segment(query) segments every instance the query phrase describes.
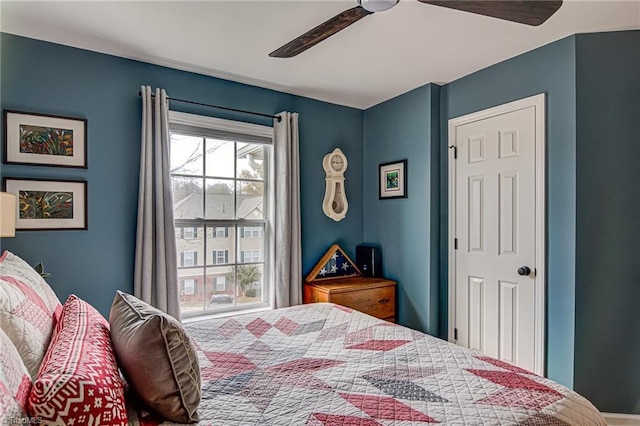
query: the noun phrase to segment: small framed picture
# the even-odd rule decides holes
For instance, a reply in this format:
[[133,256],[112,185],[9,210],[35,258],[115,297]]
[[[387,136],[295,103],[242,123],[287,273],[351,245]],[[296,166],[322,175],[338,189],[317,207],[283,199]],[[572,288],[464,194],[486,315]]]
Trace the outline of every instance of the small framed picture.
[[13,178],[4,177],[3,181],[5,191],[16,195],[17,199],[16,214],[16,230],[87,230],[87,181],[48,180]]
[[4,115],[4,154],[3,161],[7,164],[21,164],[47,166],[83,168],[87,168],[87,119],[5,110]]
[[393,162],[381,164],[379,166],[379,199],[403,198],[407,198],[407,159]]

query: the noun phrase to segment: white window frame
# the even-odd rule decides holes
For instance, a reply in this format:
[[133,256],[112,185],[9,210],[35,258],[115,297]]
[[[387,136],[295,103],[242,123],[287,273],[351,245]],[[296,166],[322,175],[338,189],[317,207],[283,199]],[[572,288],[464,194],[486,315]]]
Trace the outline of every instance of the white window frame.
[[241,262],[239,262],[243,264],[250,263],[258,263],[262,262],[261,250],[259,249],[249,249],[245,250],[241,250]]
[[[239,228],[245,225],[251,227],[253,223],[263,231],[263,239],[262,256],[258,256],[263,264],[262,293],[262,302],[243,306],[235,305],[221,309],[216,309],[216,312],[255,310],[257,308],[272,308],[272,296],[274,279],[273,272],[275,242],[272,225],[274,218],[270,216],[273,209],[269,207],[273,200],[274,194],[272,185],[274,180],[273,163],[273,127],[253,124],[173,111],[169,111],[170,130],[175,125],[197,129],[206,129],[238,135],[245,135],[247,139],[240,137],[228,139],[238,141],[265,145],[264,156],[264,194],[262,210],[265,217],[260,219],[208,220],[176,220],[177,226],[202,226],[201,223],[205,223],[205,227],[229,227],[234,228],[234,248],[236,255],[231,257],[235,260],[226,265],[243,265],[239,260]],[[203,311],[183,313],[183,318],[207,315],[211,314],[210,308],[204,307]],[[194,268],[203,268],[203,277],[207,273],[211,273],[211,265],[207,265],[206,260]],[[199,238],[204,238],[204,252],[207,253],[207,230]],[[225,238],[229,238],[230,231],[226,231]],[[219,238],[214,230],[213,237]],[[183,130],[176,129],[177,134]],[[260,230],[256,236],[260,238]]]
[[[182,265],[180,266],[187,267],[192,267],[197,266],[197,251],[183,251],[182,254]],[[188,254],[190,258],[190,260],[188,263],[187,260]]]
[[224,276],[216,276],[215,279],[215,287],[216,291],[225,291],[226,289],[226,277]]
[[244,227],[243,228],[242,237],[245,238],[258,238],[262,237],[262,227],[258,226],[256,227],[246,226]]
[[197,238],[197,227],[183,227],[182,230],[183,238],[186,239],[193,239]]
[[[182,281],[182,293],[185,295],[191,295],[195,294],[195,290],[196,280],[194,279],[185,279],[183,280]],[[187,292],[187,287],[190,287],[190,293],[188,290]],[[186,285],[189,284],[189,286]]]
[[215,227],[214,230],[213,237],[216,238],[228,238],[228,227],[220,226],[219,227]]
[[[229,263],[229,250],[225,249],[217,249],[212,252],[214,253],[213,260],[213,264],[216,265],[225,265]],[[222,261],[220,263],[219,258],[222,257]]]

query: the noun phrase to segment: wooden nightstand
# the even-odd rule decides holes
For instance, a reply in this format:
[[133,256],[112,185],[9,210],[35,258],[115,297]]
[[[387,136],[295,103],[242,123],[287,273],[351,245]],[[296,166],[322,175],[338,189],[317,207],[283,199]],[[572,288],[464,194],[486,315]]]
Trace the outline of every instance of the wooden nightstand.
[[304,290],[303,303],[329,302],[342,305],[378,318],[396,323],[396,282],[383,278],[350,277],[318,281],[304,284]]

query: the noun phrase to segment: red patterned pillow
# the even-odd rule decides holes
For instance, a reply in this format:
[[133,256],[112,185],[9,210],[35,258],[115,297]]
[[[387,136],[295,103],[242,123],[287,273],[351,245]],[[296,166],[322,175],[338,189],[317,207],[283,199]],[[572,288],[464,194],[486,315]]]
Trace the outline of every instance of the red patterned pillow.
[[72,294],[63,306],[62,314],[28,399],[29,415],[42,418],[44,425],[127,425],[123,386],[111,344],[109,324],[92,306]]
[[0,420],[10,423],[24,418],[26,411],[26,404],[28,395],[32,385],[31,379],[28,372],[10,338],[0,329]]
[[48,346],[57,320],[60,314],[61,305],[54,292],[36,271],[26,262],[11,252],[5,251],[0,258],[0,328],[4,331],[14,344],[32,378],[35,378]]

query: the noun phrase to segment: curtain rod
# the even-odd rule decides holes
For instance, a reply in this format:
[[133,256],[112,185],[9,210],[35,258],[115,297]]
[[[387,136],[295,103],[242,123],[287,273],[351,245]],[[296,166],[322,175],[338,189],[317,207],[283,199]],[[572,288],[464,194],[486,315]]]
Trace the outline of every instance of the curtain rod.
[[[247,114],[265,117],[276,119],[279,123],[281,120],[281,116],[277,116],[266,114],[250,111],[243,110],[220,106],[192,101],[174,98],[167,96],[167,100],[169,100],[196,105],[225,110],[230,111]],[[153,98],[156,96],[152,92],[151,97]],[[139,97],[141,97],[143,93],[139,92]]]

